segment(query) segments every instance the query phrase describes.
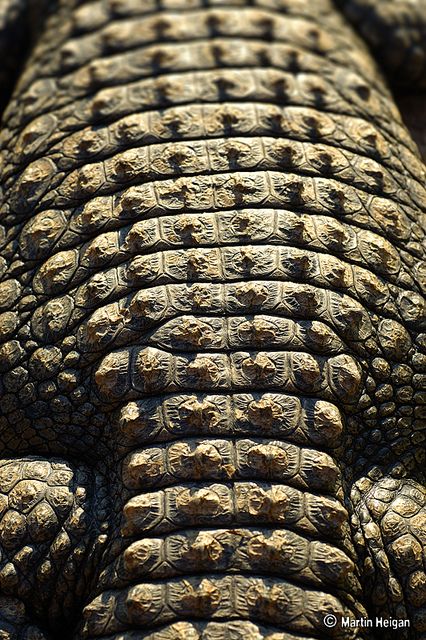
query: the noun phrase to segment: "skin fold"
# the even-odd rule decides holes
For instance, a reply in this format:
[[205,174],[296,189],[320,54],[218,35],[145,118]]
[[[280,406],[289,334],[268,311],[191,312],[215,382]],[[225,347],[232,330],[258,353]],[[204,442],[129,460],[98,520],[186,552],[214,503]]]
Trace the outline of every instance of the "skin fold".
[[[222,640],[383,639],[424,640],[426,636],[425,382],[426,378],[425,285],[425,166],[391,93],[425,87],[425,2],[332,2],[328,0],[60,0],[50,3],[6,1],[0,14],[0,54],[8,58],[0,77],[4,109],[0,133],[0,634],[6,640]],[[400,103],[413,130],[420,130],[418,114],[405,96]],[[361,622],[378,616],[398,626],[371,627]]]

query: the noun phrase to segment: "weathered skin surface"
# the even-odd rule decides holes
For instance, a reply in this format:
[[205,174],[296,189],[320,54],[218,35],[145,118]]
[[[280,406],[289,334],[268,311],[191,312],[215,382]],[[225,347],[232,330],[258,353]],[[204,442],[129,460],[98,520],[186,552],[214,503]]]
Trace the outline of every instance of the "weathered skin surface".
[[[1,136],[0,429],[2,450],[0,468],[0,628],[4,638],[192,640],[294,640],[302,638],[392,638],[396,631],[341,627],[340,620],[376,615],[411,621],[397,632],[400,639],[426,638],[424,415],[426,359],[425,310],[425,169],[381,75],[364,44],[331,0],[143,0],[107,0],[83,4],[64,0],[53,11],[24,68],[4,115]],[[339,618],[336,628],[323,625],[327,613]]]

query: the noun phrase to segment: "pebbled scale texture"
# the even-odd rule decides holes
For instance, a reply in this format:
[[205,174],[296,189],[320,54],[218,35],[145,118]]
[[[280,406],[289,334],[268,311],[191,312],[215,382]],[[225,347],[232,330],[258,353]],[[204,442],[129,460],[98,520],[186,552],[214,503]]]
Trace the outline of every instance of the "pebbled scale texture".
[[411,619],[411,629],[398,630],[399,638],[426,638],[424,443],[426,351],[425,318],[425,169],[379,73],[362,42],[329,0],[109,0],[74,4],[63,0],[50,18],[20,78],[4,117],[1,134],[0,435],[2,458],[0,465],[0,616],[7,638],[81,638],[165,640],[299,640],[303,638],[371,638],[369,629],[325,628],[324,614],[361,618],[369,613]]

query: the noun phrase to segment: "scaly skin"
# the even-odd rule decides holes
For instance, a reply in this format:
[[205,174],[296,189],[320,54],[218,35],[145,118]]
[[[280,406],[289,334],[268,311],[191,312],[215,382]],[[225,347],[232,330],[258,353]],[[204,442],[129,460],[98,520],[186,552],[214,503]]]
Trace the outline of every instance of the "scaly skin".
[[337,4],[355,24],[359,31],[366,40],[388,73],[390,82],[395,86],[408,88],[412,92],[417,92],[421,89],[426,90],[426,0],[335,0]]
[[[5,638],[101,638],[159,640],[294,640],[304,638],[374,638],[375,630],[324,626],[325,614],[354,619],[376,615],[410,620],[412,627],[398,630],[398,638],[425,638],[426,579],[422,557],[425,543],[424,413],[426,357],[424,282],[425,168],[381,76],[365,47],[330,0],[217,0],[109,1],[88,4],[63,0],[48,19],[4,114],[1,142],[2,167],[0,321],[1,418],[0,626]],[[377,637],[395,637],[385,629]]]

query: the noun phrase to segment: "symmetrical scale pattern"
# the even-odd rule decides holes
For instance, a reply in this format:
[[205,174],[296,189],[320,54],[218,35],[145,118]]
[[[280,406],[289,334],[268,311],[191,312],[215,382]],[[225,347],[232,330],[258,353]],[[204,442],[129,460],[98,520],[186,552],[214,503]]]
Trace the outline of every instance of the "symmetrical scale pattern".
[[[399,637],[425,637],[426,623],[424,444],[424,386],[426,369],[424,233],[425,169],[374,63],[330,0],[102,0],[76,3],[61,1],[33,52],[4,117],[1,144],[2,179],[0,284],[1,466],[42,499],[38,521],[28,505],[13,512],[16,488],[1,488],[0,545],[7,550],[7,571],[0,568],[0,588],[46,635],[74,622],[70,637],[161,640],[294,640],[302,638],[368,638],[368,630],[324,627],[327,613],[354,620],[373,613],[412,621]],[[90,491],[83,507],[85,525],[70,531],[71,509],[59,515],[38,475],[67,465]],[[70,540],[61,549],[73,567],[65,608],[57,607],[59,564],[46,574],[43,595],[10,579],[10,572],[34,573],[29,547],[41,541],[49,562],[57,556],[58,538]],[[76,480],[69,491],[69,504],[81,505]],[[91,564],[80,569],[85,550],[90,550]]]

